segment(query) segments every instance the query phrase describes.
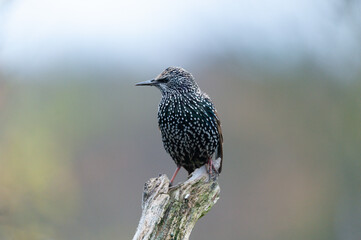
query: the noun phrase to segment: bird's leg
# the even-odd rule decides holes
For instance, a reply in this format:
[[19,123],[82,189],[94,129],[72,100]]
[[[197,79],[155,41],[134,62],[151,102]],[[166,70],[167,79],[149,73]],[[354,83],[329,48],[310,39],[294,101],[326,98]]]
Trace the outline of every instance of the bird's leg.
[[211,162],[212,168],[217,175],[219,175],[219,173],[217,169],[215,167],[213,163],[213,161]]
[[217,177],[213,177],[213,169],[215,173],[215,176],[219,175],[218,174],[218,172],[215,167],[213,163],[212,158],[209,158],[208,162],[207,166],[208,164],[208,170],[207,168],[209,176],[209,180],[214,179]]
[[182,166],[177,166],[177,168],[174,173],[170,181],[170,186],[172,186],[174,180],[181,167]]

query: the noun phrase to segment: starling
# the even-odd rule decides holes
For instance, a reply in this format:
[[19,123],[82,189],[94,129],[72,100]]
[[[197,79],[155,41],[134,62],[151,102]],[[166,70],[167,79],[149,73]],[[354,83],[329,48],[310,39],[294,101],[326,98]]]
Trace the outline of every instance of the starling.
[[[191,74],[182,68],[178,67],[169,67],[154,79],[138,83],[136,86],[155,86],[161,91],[162,97],[158,107],[158,124],[161,132],[163,144],[166,151],[172,158],[176,164],[177,168],[171,180],[171,185],[181,167],[187,170],[189,175],[196,169],[206,164],[208,173],[212,176],[213,170],[217,175],[222,171],[223,150],[222,146],[223,140],[220,121],[215,108],[208,95],[201,91]],[[220,164],[217,170],[212,163],[212,158],[216,159],[220,158]]]

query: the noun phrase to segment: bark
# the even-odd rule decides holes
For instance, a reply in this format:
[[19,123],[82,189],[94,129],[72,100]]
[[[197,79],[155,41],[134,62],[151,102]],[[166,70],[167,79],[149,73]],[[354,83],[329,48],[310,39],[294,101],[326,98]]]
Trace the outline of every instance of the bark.
[[198,219],[205,215],[219,199],[220,188],[216,179],[210,180],[204,166],[193,172],[190,178],[185,182],[173,187],[169,187],[170,182],[166,175],[160,175],[159,177],[150,179],[144,187],[142,206],[142,215],[140,219],[138,227],[133,240],[159,240],[163,239],[170,240],[188,240],[194,226]]

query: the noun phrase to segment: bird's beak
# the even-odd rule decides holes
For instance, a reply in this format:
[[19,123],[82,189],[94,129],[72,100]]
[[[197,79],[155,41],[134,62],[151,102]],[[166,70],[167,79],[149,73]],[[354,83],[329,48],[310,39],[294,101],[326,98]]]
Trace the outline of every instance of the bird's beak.
[[137,83],[135,86],[152,86],[156,84],[158,82],[154,79],[150,80],[149,80]]

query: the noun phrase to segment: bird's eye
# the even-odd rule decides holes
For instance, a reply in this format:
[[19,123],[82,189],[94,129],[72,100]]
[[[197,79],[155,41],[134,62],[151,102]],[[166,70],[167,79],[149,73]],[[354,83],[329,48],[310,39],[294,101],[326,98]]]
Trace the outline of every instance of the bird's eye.
[[170,80],[167,78],[160,78],[162,79],[158,79],[157,82],[162,83],[166,83]]

